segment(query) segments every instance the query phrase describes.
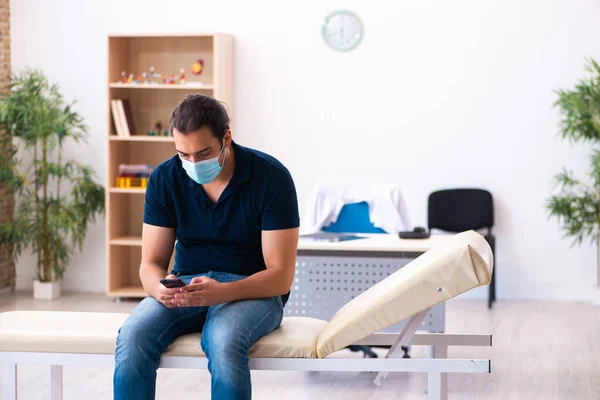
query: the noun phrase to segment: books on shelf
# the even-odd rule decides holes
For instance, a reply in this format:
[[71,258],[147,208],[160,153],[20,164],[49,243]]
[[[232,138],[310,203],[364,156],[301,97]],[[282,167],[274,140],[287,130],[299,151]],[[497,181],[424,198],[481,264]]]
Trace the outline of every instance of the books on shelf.
[[116,133],[120,137],[128,137],[136,134],[136,130],[130,103],[128,99],[111,99],[111,110]]

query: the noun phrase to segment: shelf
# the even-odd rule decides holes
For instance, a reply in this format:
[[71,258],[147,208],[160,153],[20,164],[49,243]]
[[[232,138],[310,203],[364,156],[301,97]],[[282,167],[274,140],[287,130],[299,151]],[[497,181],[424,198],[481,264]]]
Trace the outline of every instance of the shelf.
[[109,190],[110,193],[126,193],[143,194],[146,192],[145,188],[121,188],[111,187]]
[[185,84],[149,84],[145,83],[135,84],[113,83],[109,83],[109,88],[141,89],[147,89],[170,90],[192,90],[196,89],[203,90],[213,90],[215,85],[209,84],[203,84],[195,82],[190,82]]
[[168,137],[160,136],[135,135],[127,137],[123,137],[112,135],[110,135],[109,138],[112,141],[127,141],[150,142],[174,142],[173,137],[169,136]]
[[147,295],[142,286],[126,286],[110,290],[108,293],[109,296],[120,297],[146,297]]
[[[142,256],[142,231],[146,189],[139,187],[121,187],[117,185],[120,164],[157,166],[176,155],[173,136],[150,136],[146,134],[160,123],[163,129],[167,129],[174,109],[187,94],[199,93],[216,98],[227,104],[229,114],[233,115],[233,74],[234,70],[233,47],[233,36],[226,34],[201,34],[141,34],[109,35],[107,53],[107,75],[102,85],[109,88],[106,92],[107,104],[104,111],[107,123],[107,131],[101,135],[107,145],[107,161],[105,189],[107,193],[106,231],[107,235],[106,258],[106,295],[113,298],[129,298],[140,300],[146,296],[139,274]],[[122,73],[138,75],[144,71],[148,72],[151,67],[168,77],[184,68],[187,80],[186,84],[128,83],[122,81]],[[132,133],[137,134],[126,137],[117,136],[110,101],[116,99],[127,100],[128,105],[125,113]],[[200,59],[204,61],[202,75],[193,75],[189,69]],[[174,252],[169,263],[169,271],[174,267]]]
[[123,236],[125,237],[120,237],[113,239],[110,240],[110,244],[112,245],[129,246],[141,246],[142,244],[142,237],[140,236]]
[[159,39],[168,38],[178,38],[180,37],[185,38],[196,37],[212,39],[219,33],[215,32],[189,32],[183,33],[177,32],[173,32],[165,33],[167,32],[159,34],[153,33],[136,33],[132,34],[110,33],[108,35],[109,38],[149,38],[155,38]]

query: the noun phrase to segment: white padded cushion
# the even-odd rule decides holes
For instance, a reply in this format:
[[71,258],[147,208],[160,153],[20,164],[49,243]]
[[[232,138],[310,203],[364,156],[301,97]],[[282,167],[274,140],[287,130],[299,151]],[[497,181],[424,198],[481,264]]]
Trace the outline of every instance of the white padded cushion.
[[[330,323],[312,318],[296,317],[284,318],[281,327],[257,341],[250,351],[250,357],[274,357],[293,358],[324,357],[399,321],[478,286],[490,283],[493,261],[491,249],[483,237],[474,231],[468,231],[449,238],[371,288],[347,304],[335,314]],[[114,354],[117,334],[128,314],[109,313],[27,311],[14,311],[0,313],[0,351]],[[191,334],[178,338],[167,350],[165,354],[185,356],[205,356],[200,347],[200,334]]]
[[468,231],[450,237],[366,291],[348,303],[338,311],[320,335],[317,345],[317,357],[324,357],[399,321],[478,286],[490,283],[493,263],[492,251],[486,240],[479,234],[473,231]]
[[[279,328],[259,339],[250,349],[249,356],[253,358],[316,358],[316,346],[319,335],[328,322],[313,318],[299,317],[285,317]],[[200,334],[196,333],[181,336],[166,350],[165,355],[189,356],[205,356],[200,346]]]
[[0,313],[0,351],[55,352],[61,353],[114,354],[118,330],[129,314],[121,313],[69,312],[60,311],[13,311]]
[[[13,311],[0,313],[0,351],[53,352],[61,353],[114,354],[117,334],[128,314],[119,313],[71,312],[45,311]],[[298,317],[284,318],[280,327],[257,341],[249,352],[250,357],[316,358],[316,345],[318,336],[328,322],[312,318]],[[205,356],[200,346],[200,333],[180,336],[166,351],[164,355],[193,356]]]

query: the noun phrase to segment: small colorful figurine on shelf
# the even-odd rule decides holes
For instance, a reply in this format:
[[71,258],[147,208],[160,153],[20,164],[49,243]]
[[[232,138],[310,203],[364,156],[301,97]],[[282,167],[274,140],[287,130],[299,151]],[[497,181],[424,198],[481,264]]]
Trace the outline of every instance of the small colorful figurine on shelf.
[[148,136],[159,136],[163,135],[162,123],[159,120],[154,126],[150,128],[150,129],[147,133]]
[[[184,85],[188,83],[185,68],[180,68],[179,73],[168,76],[157,72],[156,71],[154,66],[150,66],[148,72],[144,72],[136,77],[133,73],[127,74],[126,71],[122,71],[118,83],[127,84],[166,84],[171,85],[176,84],[180,84]],[[196,75],[200,75],[202,73],[204,66],[204,62],[202,59],[198,59],[192,67],[191,72]]]
[[163,75],[157,72],[156,72],[154,67],[151,67],[150,70],[151,75],[152,79],[152,83],[161,84],[162,84]]
[[150,66],[149,73],[147,74],[148,78],[148,83],[152,84],[153,83],[154,83],[155,74],[155,70],[154,66]]
[[204,60],[202,59],[197,59],[195,63],[192,65],[191,70],[192,74],[196,75],[200,75],[203,71],[204,67]]

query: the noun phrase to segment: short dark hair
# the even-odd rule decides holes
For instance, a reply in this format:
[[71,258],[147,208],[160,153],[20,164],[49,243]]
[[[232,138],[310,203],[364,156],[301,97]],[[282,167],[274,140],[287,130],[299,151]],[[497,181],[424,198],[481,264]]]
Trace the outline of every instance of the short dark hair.
[[177,129],[180,133],[185,134],[198,130],[205,126],[210,128],[214,136],[222,143],[226,131],[230,129],[230,119],[224,106],[221,102],[212,97],[200,94],[188,94],[180,102],[173,111],[170,122],[170,131],[173,135],[173,129]]

